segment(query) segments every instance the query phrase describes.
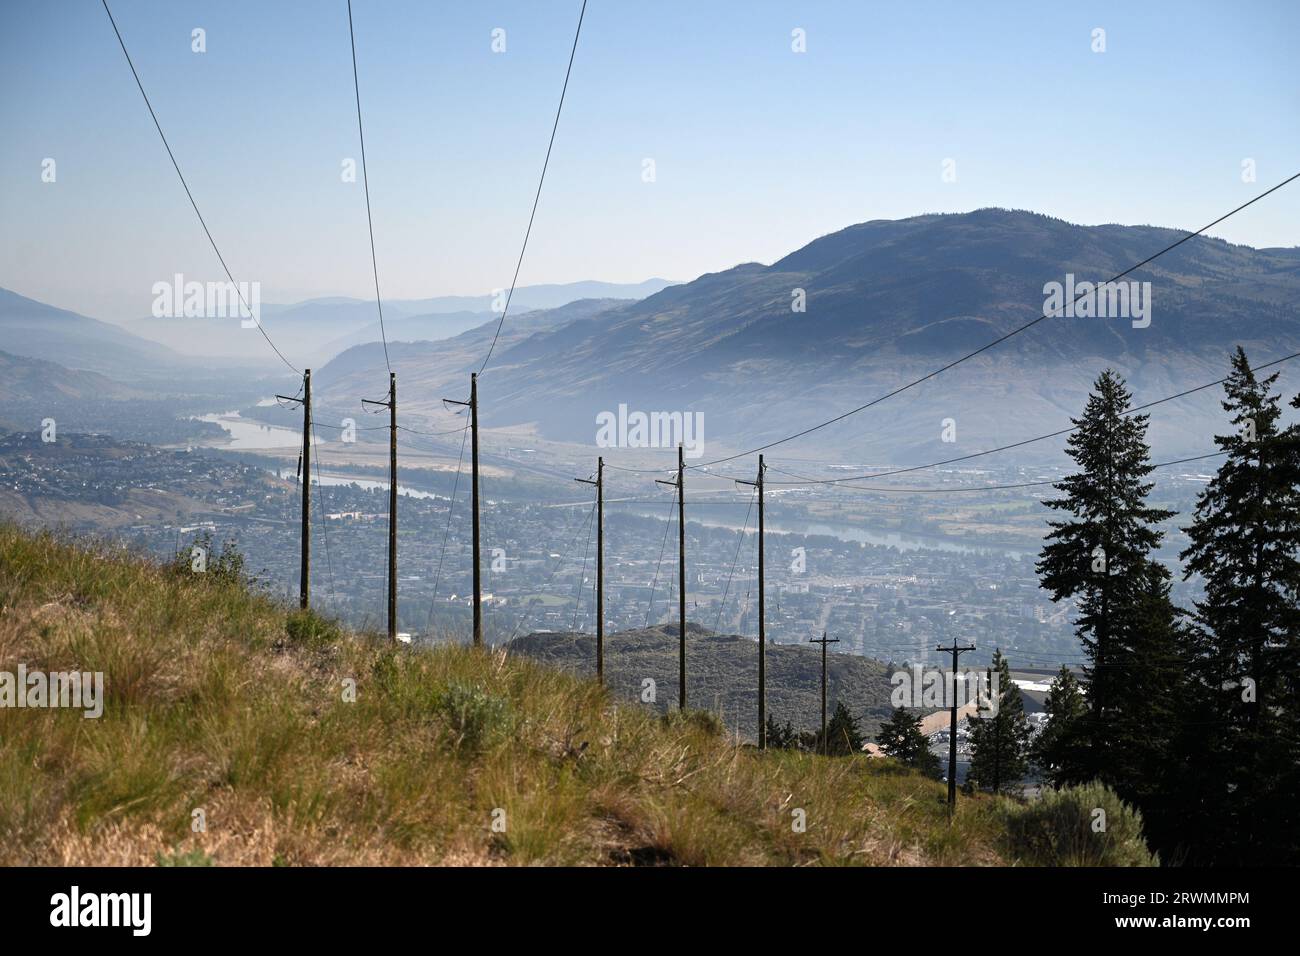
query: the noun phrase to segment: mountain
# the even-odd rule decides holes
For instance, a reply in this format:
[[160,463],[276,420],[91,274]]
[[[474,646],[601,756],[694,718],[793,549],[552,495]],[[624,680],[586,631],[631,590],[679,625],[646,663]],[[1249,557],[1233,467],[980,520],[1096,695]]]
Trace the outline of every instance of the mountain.
[[[328,296],[291,304],[264,303],[260,308],[263,327],[272,340],[295,363],[312,367],[321,365],[348,347],[381,340],[375,300]],[[384,325],[389,342],[442,339],[482,324],[499,314],[502,297],[490,294],[478,296],[448,296],[416,300],[384,300]],[[256,330],[243,328],[238,318],[200,320],[150,317],[126,323],[130,330],[184,354],[199,356],[222,356],[260,362],[273,358]],[[512,315],[540,309],[553,309],[581,299],[613,297],[636,300],[671,285],[667,280],[653,279],[641,283],[623,284],[588,281],[557,285],[524,286],[515,290],[510,309]]]
[[[11,406],[15,403],[36,400],[46,397],[55,402],[71,400],[84,402],[91,401],[142,399],[146,394],[93,372],[68,369],[56,363],[14,355],[0,350],[0,406]],[[5,412],[0,408],[0,422]]]
[[[501,318],[498,312],[463,312],[433,313],[386,320],[384,327],[389,343],[442,341],[470,331],[460,345],[467,345],[489,342]],[[517,333],[528,333],[556,328],[580,318],[589,318],[619,306],[632,303],[634,299],[607,298],[603,299],[581,299],[556,308],[511,310],[506,319],[509,330],[506,341],[517,341],[522,337]],[[358,331],[328,343],[326,349],[339,353],[351,347],[373,343],[382,350],[380,327],[377,322]]]
[[[770,265],[747,263],[679,285],[610,312],[498,345],[480,397],[485,425],[535,423],[543,437],[594,443],[597,414],[619,409],[701,412],[707,456],[770,441],[858,406],[921,377],[1037,318],[1047,307],[1046,284],[1106,280],[1182,237],[1178,230],[1148,226],[1081,226],[1031,212],[985,209],[974,212],[865,222],[822,237]],[[956,455],[1067,426],[1098,372],[1111,365],[1129,378],[1139,404],[1225,375],[1230,349],[1241,342],[1257,363],[1294,351],[1300,334],[1300,249],[1253,249],[1199,236],[1125,278],[1151,284],[1151,320],[1054,317],[863,414],[782,449],[786,455],[820,455],[839,461],[912,461]],[[1217,396],[1209,390],[1157,409],[1150,432],[1158,453],[1210,450],[1208,418],[1218,423]],[[408,351],[399,370],[410,396],[444,394],[448,381],[434,359],[437,347]],[[1027,447],[1024,457],[1059,454],[1059,442]],[[956,444],[940,442],[945,418],[956,422]],[[807,311],[791,308],[802,293]]]
[[[262,328],[281,351],[295,363],[307,367],[322,363],[339,351],[327,344],[377,321],[374,300],[322,299],[288,305],[264,304],[261,308]],[[193,356],[237,358],[251,363],[266,364],[277,362],[258,329],[243,327],[239,316],[218,318],[198,318],[150,317],[126,323],[130,330],[184,354]],[[385,320],[404,316],[404,312],[396,308],[391,316],[387,302]]]
[[181,356],[160,344],[138,337],[119,327],[30,299],[8,290],[0,289],[0,349],[15,355],[55,362],[66,369],[84,369],[124,378],[164,371],[174,371],[177,365],[186,364]]
[[[446,313],[433,313],[393,318],[386,315],[383,330],[389,342],[436,341],[448,338],[495,320],[495,315],[491,312],[458,311]],[[376,321],[325,343],[324,351],[334,355],[352,347],[382,340],[380,324]]]
[[[596,281],[583,281],[561,284],[548,284],[518,287],[511,298],[510,311],[553,309],[581,299],[642,299],[677,283],[659,278],[652,278],[639,283],[625,284]],[[419,300],[404,300],[395,303],[409,313],[445,313],[457,311],[498,311],[504,294],[499,290],[493,294],[480,296],[448,296]]]
[[[736,635],[719,634],[688,622],[688,701],[693,707],[719,713],[725,726],[748,740],[756,739],[758,645],[754,640]],[[645,679],[654,679],[656,693],[655,708],[665,713],[677,707],[679,644],[676,625],[659,625],[605,636],[605,683],[617,696],[640,701]],[[769,644],[767,649],[768,713],[781,723],[791,722],[796,729],[814,731],[820,727],[821,652],[810,646]],[[838,700],[847,705],[867,735],[873,735],[891,712],[887,665],[856,655],[831,653],[827,658],[828,712]],[[581,633],[536,633],[513,639],[507,646],[510,653],[524,655],[575,674],[594,676],[595,636]]]
[[[477,370],[495,337],[498,350],[526,340],[537,333],[602,321],[628,304],[628,299],[584,299],[553,309],[540,309],[516,314],[512,309],[503,322],[498,314],[469,330],[442,341],[401,342],[390,335],[389,358],[395,369],[403,368],[403,393],[410,395],[411,410],[441,412],[440,396],[466,391],[470,373]],[[372,341],[346,350],[313,374],[313,382],[322,403],[333,400],[342,407],[352,403],[354,395],[373,390],[376,377],[385,369],[383,348],[380,342]],[[429,382],[444,385],[450,390],[435,394],[428,391]],[[405,381],[409,373],[414,390],[407,393]]]

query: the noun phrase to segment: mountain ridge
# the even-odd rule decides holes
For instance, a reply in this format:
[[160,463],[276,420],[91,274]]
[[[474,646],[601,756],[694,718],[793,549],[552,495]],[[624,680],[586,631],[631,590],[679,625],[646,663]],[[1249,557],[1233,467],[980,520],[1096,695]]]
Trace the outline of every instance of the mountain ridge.
[[[821,237],[766,266],[750,263],[699,277],[603,315],[597,324],[547,329],[497,347],[481,416],[488,425],[534,424],[546,439],[594,442],[596,414],[626,404],[632,408],[701,411],[711,423],[707,430],[724,451],[768,441],[862,404],[990,343],[1043,314],[1048,282],[1107,280],[1186,234],[1154,226],[1080,226],[1037,213],[987,209],[855,224]],[[1110,365],[1129,377],[1138,399],[1152,399],[1223,376],[1230,350],[1240,342],[1259,363],[1278,357],[1300,340],[1300,250],[1273,252],[1198,236],[1125,279],[1151,283],[1152,321],[1148,328],[1133,328],[1132,320],[1052,317],[932,382],[901,395],[877,414],[799,446],[800,453],[827,453],[871,425],[870,441],[854,454],[874,460],[916,460],[955,450],[939,441],[944,419],[955,418],[964,448],[987,447],[1067,426],[1096,375]],[[1197,396],[1162,409],[1152,434],[1170,452],[1206,451],[1203,420],[1215,407]],[[450,380],[424,374],[434,349],[413,349],[401,374],[418,391],[441,395]],[[803,290],[806,312],[792,311],[797,290]]]

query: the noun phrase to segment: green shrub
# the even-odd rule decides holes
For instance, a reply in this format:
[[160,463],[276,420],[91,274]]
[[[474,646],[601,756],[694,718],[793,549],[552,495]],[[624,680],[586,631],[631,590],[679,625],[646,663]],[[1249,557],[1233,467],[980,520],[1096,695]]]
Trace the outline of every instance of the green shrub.
[[453,682],[438,698],[438,707],[457,736],[457,745],[476,750],[506,735],[514,724],[512,709],[508,700],[488,693],[479,686]]
[[[198,577],[202,575],[204,579],[224,584],[240,586],[253,582],[245,577],[245,559],[234,539],[225,540],[219,553],[214,548],[211,533],[206,530],[194,538],[190,546],[181,549],[165,567],[173,577]],[[202,549],[203,572],[195,568],[195,549]]]
[[185,853],[175,852],[165,855],[161,853],[157,854],[156,860],[158,867],[210,867],[214,865],[213,859],[200,849],[195,849]]
[[1159,859],[1147,848],[1142,832],[1142,820],[1139,811],[1126,804],[1108,787],[1095,781],[1085,785],[1045,791],[1040,798],[1024,805],[1008,804],[1006,826],[1009,853],[1025,863],[1048,866],[1157,866]]
[[703,731],[709,736],[720,737],[726,733],[726,729],[720,717],[714,711],[688,709],[684,712],[676,709],[672,709],[662,716],[664,727],[683,725]]
[[299,609],[289,612],[286,622],[286,635],[291,643],[313,649],[320,649],[338,642],[344,634],[336,621],[326,618],[309,609]]

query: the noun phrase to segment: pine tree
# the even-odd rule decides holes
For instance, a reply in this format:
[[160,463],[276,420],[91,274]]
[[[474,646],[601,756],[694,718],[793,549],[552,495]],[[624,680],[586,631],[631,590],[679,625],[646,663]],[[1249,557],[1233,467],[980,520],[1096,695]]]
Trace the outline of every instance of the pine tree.
[[1208,732],[1184,740],[1197,771],[1187,786],[1196,795],[1191,813],[1200,836],[1193,859],[1227,863],[1297,862],[1300,858],[1300,825],[1291,807],[1300,755],[1297,680],[1300,668],[1300,429],[1281,427],[1280,397],[1271,390],[1278,376],[1256,379],[1243,349],[1237,347],[1222,403],[1234,431],[1214,439],[1227,457],[1198,497],[1189,534],[1191,544],[1183,553],[1185,577],[1200,576],[1206,596],[1194,606],[1195,673]]
[[1115,661],[1120,670],[1115,686],[1122,695],[1122,706],[1112,709],[1108,717],[1110,739],[1116,742],[1114,752],[1104,755],[1107,779],[1112,780],[1118,793],[1142,810],[1148,843],[1167,854],[1185,838],[1186,828],[1180,809],[1184,764],[1174,743],[1185,721],[1190,689],[1186,659],[1190,639],[1182,622],[1184,614],[1173,606],[1170,595],[1170,575],[1165,565],[1152,562],[1146,566],[1144,579],[1124,629],[1130,638],[1117,646]]
[[864,741],[859,729],[858,723],[842,700],[836,704],[826,729],[827,741],[822,753],[839,756],[854,754],[861,751]]
[[937,778],[941,776],[940,759],[930,750],[928,738],[920,731],[921,718],[905,709],[897,707],[891,716],[881,727],[876,739],[882,750],[889,756],[930,776]]
[[[971,763],[968,776],[977,786],[997,793],[1021,780],[1028,771],[1028,747],[1031,730],[1025,717],[1019,688],[1013,683],[1008,662],[999,649],[995,649],[992,662],[987,672],[990,695],[996,678],[996,704],[993,714],[971,717]],[[984,700],[982,707],[993,702]]]
[[1079,728],[1080,745],[1058,771],[1061,782],[1084,782],[1098,777],[1127,799],[1135,800],[1157,769],[1152,763],[1165,759],[1171,727],[1141,723],[1152,714],[1166,713],[1177,703],[1180,686],[1171,651],[1178,638],[1175,610],[1169,600],[1168,570],[1151,558],[1163,535],[1155,526],[1175,513],[1146,503],[1153,484],[1145,480],[1152,470],[1146,438],[1147,416],[1129,414],[1131,396],[1118,374],[1108,369],[1099,377],[1068,442],[1067,452],[1080,468],[1055,486],[1065,497],[1044,502],[1048,507],[1070,513],[1068,520],[1054,520],[1037,566],[1042,585],[1056,601],[1073,597],[1079,610],[1075,626],[1087,657],[1088,711]]
[[794,749],[798,744],[798,735],[791,722],[787,721],[784,725],[780,724],[770,713],[766,719],[766,740],[768,748],[777,749]]
[[1049,720],[1031,744],[1030,751],[1031,760],[1049,785],[1058,788],[1066,783],[1060,776],[1062,768],[1077,765],[1080,759],[1076,752],[1080,745],[1079,738],[1083,718],[1088,710],[1081,687],[1073,674],[1064,663],[1050,686],[1043,705]]

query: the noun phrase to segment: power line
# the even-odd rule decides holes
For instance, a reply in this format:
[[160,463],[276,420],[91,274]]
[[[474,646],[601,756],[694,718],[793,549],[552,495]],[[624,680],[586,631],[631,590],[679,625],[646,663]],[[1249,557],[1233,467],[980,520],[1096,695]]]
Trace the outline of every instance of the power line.
[[[607,462],[606,467],[628,473],[637,474],[666,474],[676,470],[669,468],[641,469],[634,469],[615,465]],[[687,466],[693,468],[696,466]]]
[[165,148],[200,223],[231,285],[234,289],[244,310],[252,319],[255,325],[267,343],[284,364],[297,375],[302,375],[301,371],[288,361],[276,346],[262,325],[260,316],[254,316],[221,253],[203,217],[164,133],[120,32],[106,0],[102,0],[103,5],[130,68]]
[[319,492],[317,497],[321,512],[321,524],[327,562],[327,568],[329,576],[331,604],[337,609],[337,595],[335,587],[328,533],[328,516],[324,500],[325,492],[325,485],[322,479],[324,475],[324,466],[319,449],[320,443],[315,430],[315,424],[314,416],[311,420],[312,441],[315,446],[315,450],[318,467],[317,487]]
[[[952,493],[1003,490],[1058,484],[1061,478],[1007,484],[972,487],[946,488],[921,488],[875,487],[856,485],[838,485],[841,487],[872,492],[911,493]],[[1223,456],[1228,453],[1221,451],[1212,453],[1157,463],[1150,466],[1152,468],[1160,468]],[[773,466],[769,466],[774,471],[781,471]]]
[[588,525],[595,513],[596,507],[596,501],[594,496],[586,517],[565,549],[559,554],[557,562],[552,568],[538,593],[539,597],[535,598],[527,607],[522,609],[517,619],[509,640],[513,640],[526,617],[536,605],[541,595],[545,593],[556,573],[566,560],[568,552],[572,550],[577,538]]
[[426,625],[426,633],[431,629],[433,616],[436,605],[436,598],[448,540],[456,494],[462,469],[465,444],[468,437],[468,429],[469,425],[468,420],[463,429],[462,442],[458,459],[456,473],[450,498],[448,504],[448,516],[438,562]]
[[[1016,328],[979,348],[927,374],[844,413],[785,437],[733,455],[702,463],[697,468],[727,462],[774,447],[807,435],[863,411],[935,377],[973,358],[1049,318],[1049,313],[1045,312],[1037,318]],[[1300,177],[1298,172],[1195,231],[1187,234],[1153,254],[1102,283],[1108,286],[1210,229]],[[1086,294],[1086,290],[1079,293],[1072,302],[1076,303]]]
[[[969,454],[919,465],[866,474],[827,479],[812,478],[771,466],[772,470],[798,480],[789,482],[768,482],[773,485],[834,484],[885,477],[953,464],[1020,447],[1071,433],[1079,427],[1073,426]],[[1124,414],[1131,415],[1222,384],[1229,379],[1223,377],[1128,409]],[[708,471],[709,466],[717,462],[698,465],[686,465],[689,469],[723,480],[741,480],[734,476]],[[1300,357],[1299,351],[1253,367],[1251,372],[1258,372]],[[673,469],[632,469],[607,463],[607,467],[634,474],[653,474],[668,473]]]
[[756,491],[750,495],[749,506],[738,540],[735,553],[722,598],[720,602],[718,615],[715,620],[714,633],[718,632],[722,616],[724,612],[729,589],[738,561],[740,550],[747,532],[749,518],[757,492]]
[[[390,426],[368,426],[358,428],[354,426],[352,430],[359,431],[388,430]],[[331,428],[337,430],[347,430],[347,426],[339,425],[335,425],[328,423],[319,423],[320,427]]]
[[435,431],[431,432],[419,430],[402,425],[398,425],[398,430],[417,435],[428,437],[436,437],[459,433],[463,431],[468,426],[463,426],[443,431]]
[[656,570],[652,583],[646,617],[645,627],[649,628],[655,593],[657,586],[657,580],[661,569],[663,557],[666,550],[666,543],[669,531],[672,525],[672,513],[673,507],[676,503],[676,495],[669,502],[669,512],[664,522],[665,526],[660,556],[656,565]]
[[[964,461],[1016,448],[1076,431],[1079,426],[1073,426],[990,449],[926,464],[868,474],[830,479],[812,479],[773,467],[782,474],[799,480],[796,482],[771,482],[780,485],[803,484],[833,484],[884,477],[937,467]],[[1222,384],[1229,379],[1225,377],[1126,410],[1123,415],[1131,415],[1176,399]],[[1300,351],[1255,367],[1250,371],[1257,372],[1300,357]]]
[[543,165],[521,249],[503,311],[488,351],[479,370],[479,376],[483,373],[492,355],[505,320],[516,285],[533,225],[541,194],[564,103],[586,7],[586,0],[583,1],[562,89]]
[[378,313],[386,365],[391,373],[383,316],[376,259],[373,225],[368,187],[368,180],[360,99],[351,0],[347,4],[357,114],[367,218]]
[[581,598],[585,581],[585,571],[590,550],[591,532],[593,523],[589,519],[588,526],[586,544],[584,550],[583,562],[580,571],[577,589],[576,589],[573,624],[571,630],[576,632],[578,617],[581,606]]
[[[460,433],[464,430],[465,426],[439,431],[423,431],[399,424],[397,427],[399,431],[426,437],[436,437]],[[391,428],[388,424],[381,426],[373,426],[353,427],[352,431],[363,432],[381,430],[387,431]],[[337,430],[347,430],[347,426],[324,423],[320,423],[320,427],[331,428]]]

